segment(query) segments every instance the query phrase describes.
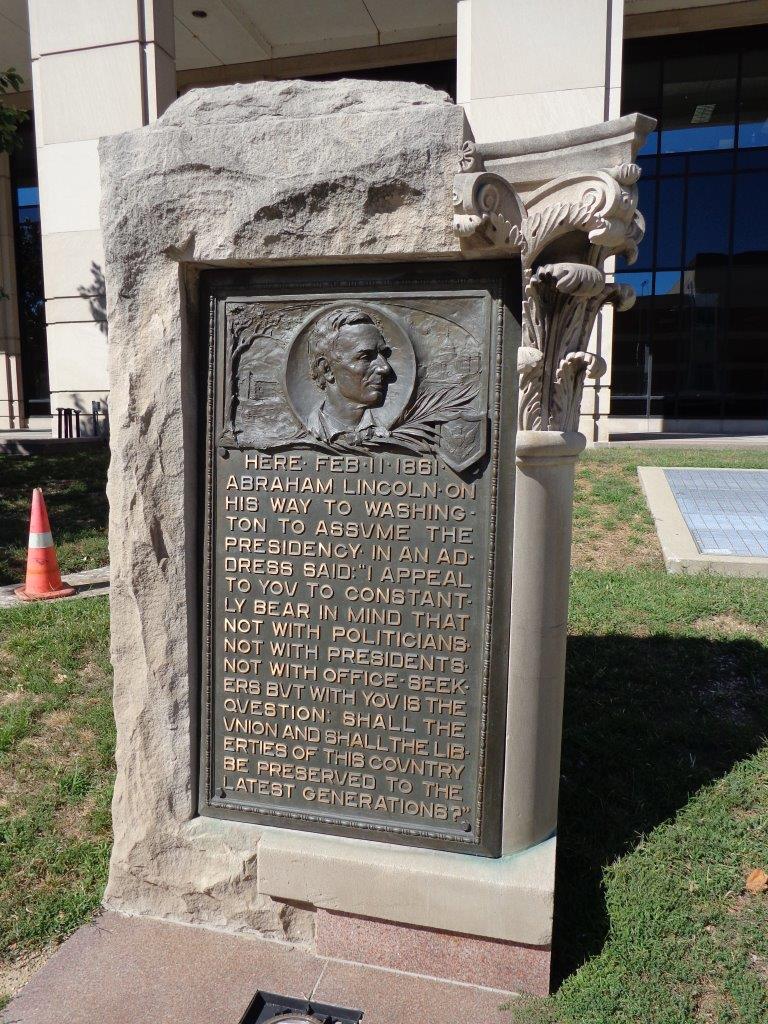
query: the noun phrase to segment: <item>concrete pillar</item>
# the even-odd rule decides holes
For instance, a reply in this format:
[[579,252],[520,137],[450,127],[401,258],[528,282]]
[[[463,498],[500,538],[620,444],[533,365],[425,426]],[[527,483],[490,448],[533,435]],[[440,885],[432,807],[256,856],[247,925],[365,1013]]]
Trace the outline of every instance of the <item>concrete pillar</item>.
[[44,0],[29,0],[32,70],[39,181],[50,387],[53,415],[58,406],[71,406],[90,412],[92,400],[105,401],[108,391],[102,267],[103,258],[99,217],[100,190],[97,145],[99,137],[139,127],[155,119],[176,97],[172,0]]
[[8,154],[0,153],[0,293],[4,292],[6,297],[0,297],[0,429],[18,429],[27,425],[24,414],[21,363],[21,348],[18,313],[18,304],[15,259],[13,209],[9,161]]
[[464,105],[477,141],[486,142],[537,136],[590,125],[619,116],[624,0],[491,0],[459,0],[457,14],[457,100]]
[[[512,140],[571,130],[619,117],[623,34],[624,0],[459,0],[457,12],[457,99],[465,108],[477,142]],[[610,308],[599,316],[588,349],[604,357],[610,369],[604,379],[586,382],[581,428],[590,442],[607,439],[613,316]]]
[[513,545],[512,616],[510,644],[510,680],[505,773],[504,854],[530,847],[552,835],[556,831],[566,647],[574,471],[577,458],[585,446],[585,438],[578,432],[542,431],[518,431],[516,453],[515,531]]

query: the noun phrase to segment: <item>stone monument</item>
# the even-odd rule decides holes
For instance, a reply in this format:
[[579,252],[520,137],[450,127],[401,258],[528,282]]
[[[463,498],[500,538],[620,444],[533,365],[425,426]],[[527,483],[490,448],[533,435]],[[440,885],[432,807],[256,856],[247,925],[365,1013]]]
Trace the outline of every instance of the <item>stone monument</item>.
[[642,234],[632,160],[653,122],[638,115],[564,135],[493,146],[474,145],[462,110],[442,94],[412,83],[267,82],[189,92],[151,126],[100,142],[110,331],[112,642],[118,739],[113,851],[105,905],[116,911],[259,935],[337,958],[512,991],[546,992],[549,975],[573,468],[585,441],[577,430],[582,383],[605,366],[586,346],[602,305],[628,306],[633,296],[604,272],[606,259],[633,253]]

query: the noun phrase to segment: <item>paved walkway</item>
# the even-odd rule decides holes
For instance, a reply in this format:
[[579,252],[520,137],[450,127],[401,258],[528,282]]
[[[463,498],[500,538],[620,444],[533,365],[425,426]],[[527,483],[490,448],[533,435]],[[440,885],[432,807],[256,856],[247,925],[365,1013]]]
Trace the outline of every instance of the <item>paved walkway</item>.
[[0,441],[15,441],[34,440],[51,439],[52,435],[50,429],[26,429],[22,430],[0,430]]
[[670,487],[700,553],[705,554],[768,557],[768,470],[685,469],[673,468],[664,470]]
[[[76,593],[69,597],[54,599],[68,601],[107,594],[109,590],[110,570],[108,566],[75,573],[63,573],[63,580],[66,584],[76,587]],[[0,608],[16,606],[21,604],[30,603],[21,601],[15,594],[15,589],[20,586],[23,580],[16,584],[0,587]]]
[[325,958],[286,944],[142,918],[128,918],[107,912],[74,933],[0,1014],[1,1024],[238,1024],[257,991],[363,1011],[363,1024],[470,1024],[508,1024],[510,1013],[499,1008],[512,997],[509,992],[443,981],[438,979]]
[[740,436],[720,435],[677,435],[664,434],[653,436],[639,436],[632,438],[619,438],[608,441],[597,442],[594,447],[605,448],[626,447],[637,448],[688,447],[713,449],[753,448],[768,447],[768,434],[762,435],[744,435]]

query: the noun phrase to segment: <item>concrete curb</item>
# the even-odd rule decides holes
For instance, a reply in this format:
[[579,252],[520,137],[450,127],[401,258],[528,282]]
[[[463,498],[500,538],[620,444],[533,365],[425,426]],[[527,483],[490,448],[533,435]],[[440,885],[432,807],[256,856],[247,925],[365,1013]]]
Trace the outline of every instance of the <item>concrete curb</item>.
[[0,455],[24,456],[39,455],[51,455],[80,450],[85,448],[106,447],[108,442],[104,436],[60,439],[48,437],[25,437],[21,435],[14,437],[9,434],[0,435]]
[[768,577],[768,559],[753,556],[701,554],[681,512],[667,480],[664,469],[657,467],[638,467],[638,476],[655,523],[665,562],[668,572],[692,574],[707,572],[728,576],[761,578]]

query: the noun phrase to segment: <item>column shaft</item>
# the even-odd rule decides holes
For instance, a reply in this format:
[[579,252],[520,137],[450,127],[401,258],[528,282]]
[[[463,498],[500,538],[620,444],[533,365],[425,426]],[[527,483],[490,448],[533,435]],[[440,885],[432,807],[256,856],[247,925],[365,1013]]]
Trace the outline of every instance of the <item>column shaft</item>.
[[137,128],[155,119],[175,97],[174,29],[172,0],[73,0],[65,5],[58,0],[29,0],[35,122],[37,144],[50,387],[54,422],[56,406],[75,407],[85,412],[84,425],[90,426],[91,401],[108,397],[103,264],[99,212],[100,190],[97,146],[99,137]]
[[574,466],[586,442],[582,434],[541,431],[518,432],[513,565],[509,700],[507,718],[503,846],[504,854],[530,847],[553,834],[556,829],[568,605]]

